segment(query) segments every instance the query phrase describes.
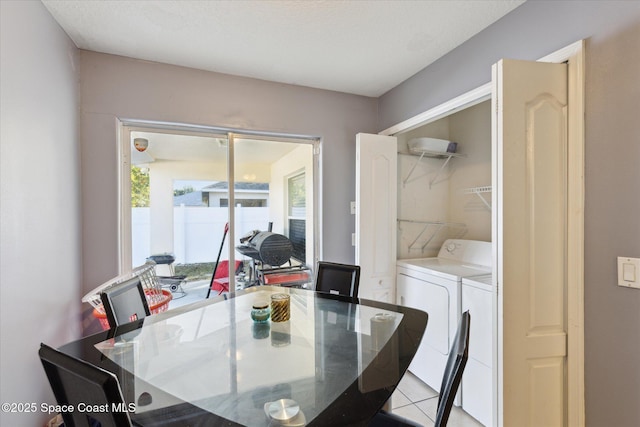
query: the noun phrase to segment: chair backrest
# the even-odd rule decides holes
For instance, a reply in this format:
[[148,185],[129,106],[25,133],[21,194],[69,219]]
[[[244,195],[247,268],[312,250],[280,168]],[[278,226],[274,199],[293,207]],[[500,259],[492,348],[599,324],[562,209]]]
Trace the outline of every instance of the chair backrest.
[[101,294],[101,298],[110,327],[113,328],[122,324],[138,320],[150,315],[150,311],[144,291],[139,277],[134,277],[126,281],[103,290]]
[[470,314],[467,310],[462,315],[451,350],[450,351],[444,373],[438,401],[438,405],[434,427],[441,427],[446,426],[463,373],[468,357],[470,326]]
[[319,261],[317,267],[315,285],[315,291],[324,292],[354,297],[358,296],[360,270],[359,266]]
[[[229,277],[229,260],[220,260],[214,274],[214,279],[225,278]],[[235,262],[235,267],[234,272],[237,271],[241,264],[241,261],[237,260]]]
[[[61,412],[66,427],[95,426],[98,421],[101,427],[120,427],[131,426],[131,423],[117,377],[112,373],[85,362],[62,353],[42,343],[39,355],[58,405],[72,405],[75,410]],[[100,412],[88,410],[94,408]]]

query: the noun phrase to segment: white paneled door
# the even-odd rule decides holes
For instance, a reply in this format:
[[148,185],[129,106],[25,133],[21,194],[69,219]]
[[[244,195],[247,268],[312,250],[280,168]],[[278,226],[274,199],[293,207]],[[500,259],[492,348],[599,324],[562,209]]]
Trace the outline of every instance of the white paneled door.
[[395,302],[396,231],[397,211],[397,143],[396,137],[360,133],[356,137],[356,242],[355,259],[361,270],[359,292],[359,297],[393,303]]
[[562,426],[567,424],[567,234],[568,203],[567,180],[567,64],[504,60],[493,66],[493,127],[494,195],[494,230],[495,266],[498,288],[498,346],[502,345],[498,390],[502,404],[502,416],[498,416],[500,426]]

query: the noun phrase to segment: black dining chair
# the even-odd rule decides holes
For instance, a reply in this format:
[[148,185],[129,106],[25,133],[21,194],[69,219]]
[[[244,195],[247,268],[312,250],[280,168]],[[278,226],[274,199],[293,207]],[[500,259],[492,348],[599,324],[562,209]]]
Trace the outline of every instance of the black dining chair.
[[[436,417],[434,427],[446,427],[455,398],[468,358],[470,326],[470,315],[469,311],[465,311],[462,315],[446,364],[438,400]],[[420,427],[420,425],[412,421],[382,410],[375,415],[368,426],[373,427]]]
[[64,354],[44,344],[40,345],[39,355],[58,405],[66,407],[73,407],[73,411],[62,411],[62,416],[65,427],[95,426],[106,427],[126,427],[132,425],[117,377],[112,373],[83,361]]
[[150,311],[144,291],[139,277],[134,277],[123,282],[105,289],[100,295],[110,328],[113,328],[122,324],[138,320],[150,315]]
[[316,291],[353,297],[357,297],[359,285],[360,267],[356,265],[351,265],[320,261],[317,266],[315,284]]

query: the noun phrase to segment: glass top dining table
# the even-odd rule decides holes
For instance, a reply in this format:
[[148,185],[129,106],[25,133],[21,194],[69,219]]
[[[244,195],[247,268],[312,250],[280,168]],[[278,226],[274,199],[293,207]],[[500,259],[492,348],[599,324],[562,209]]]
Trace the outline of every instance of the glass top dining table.
[[[78,340],[62,347],[61,351],[113,372],[118,376],[125,400],[136,410],[130,414],[133,423],[139,425],[318,426],[366,425],[390,397],[416,352],[427,325],[428,314],[408,307],[293,288],[259,286],[184,306]],[[283,322],[255,322],[251,316],[252,307],[268,304],[272,294],[287,293],[290,298],[290,320]]]

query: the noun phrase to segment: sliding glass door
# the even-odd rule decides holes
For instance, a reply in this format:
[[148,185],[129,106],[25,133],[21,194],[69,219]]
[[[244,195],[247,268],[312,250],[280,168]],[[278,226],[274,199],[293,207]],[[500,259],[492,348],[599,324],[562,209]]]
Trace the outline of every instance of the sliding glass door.
[[[231,273],[238,264],[239,285],[247,286],[253,259],[236,250],[242,237],[257,231],[271,231],[291,239],[293,249],[289,262],[314,266],[318,255],[317,187],[318,141],[314,139],[288,138],[281,136],[191,131],[187,129],[159,129],[125,126],[123,133],[121,184],[121,270],[126,271],[143,264],[151,257],[166,263],[159,263],[156,269],[159,275],[183,274],[190,281],[201,281],[207,287],[217,261],[232,262]],[[236,276],[230,273],[230,287],[234,290]]]
[[[314,214],[316,205],[314,141],[262,137],[232,134],[230,138],[233,144],[234,157],[235,203],[235,234],[241,237],[256,231],[268,231],[285,236],[291,241],[293,250],[287,255],[287,265],[305,264],[311,267],[315,265],[317,253],[317,240],[316,235],[317,221]],[[246,254],[235,253],[245,263],[253,262]],[[265,197],[265,203],[261,201],[260,197]]]

